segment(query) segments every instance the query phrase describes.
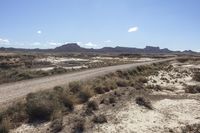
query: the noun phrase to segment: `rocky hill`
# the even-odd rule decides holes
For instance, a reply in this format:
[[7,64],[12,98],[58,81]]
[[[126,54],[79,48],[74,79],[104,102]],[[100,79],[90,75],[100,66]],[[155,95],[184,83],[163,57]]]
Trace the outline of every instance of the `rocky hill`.
[[83,52],[81,53],[88,52],[106,53],[129,53],[138,54],[142,53],[147,54],[164,54],[173,53],[180,54],[178,53],[189,54],[196,54],[196,52],[190,50],[186,50],[182,52],[180,51],[172,51],[166,48],[164,49],[160,49],[159,47],[147,46],[144,48],[125,47],[119,47],[121,46],[113,47],[105,47],[98,49],[88,48],[84,48],[80,46],[76,43],[69,43],[61,46],[57,47],[53,49],[28,49],[10,48],[3,48],[5,47],[0,48],[0,51],[24,51],[29,52],[27,51],[40,52]]

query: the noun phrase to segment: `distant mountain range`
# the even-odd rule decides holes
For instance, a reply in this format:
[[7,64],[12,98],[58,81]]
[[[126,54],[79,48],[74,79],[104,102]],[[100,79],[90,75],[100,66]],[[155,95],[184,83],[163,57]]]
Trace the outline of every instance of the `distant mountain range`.
[[118,47],[120,46],[114,47],[104,47],[99,49],[87,48],[80,47],[77,43],[69,43],[61,46],[57,47],[53,49],[31,49],[13,48],[3,48],[5,47],[0,48],[0,51],[22,51],[29,52],[27,51],[38,52],[79,52],[83,53],[85,52],[108,53],[129,53],[138,54],[142,53],[149,54],[162,54],[177,53],[192,54],[196,54],[198,53],[190,50],[182,51],[172,51],[166,48],[165,49],[161,49],[158,47],[147,46],[144,48],[140,48],[122,47]]

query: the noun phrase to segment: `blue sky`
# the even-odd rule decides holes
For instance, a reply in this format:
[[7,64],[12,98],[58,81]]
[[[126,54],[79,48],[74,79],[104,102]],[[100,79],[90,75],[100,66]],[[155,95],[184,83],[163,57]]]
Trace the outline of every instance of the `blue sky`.
[[119,46],[143,48],[147,45],[155,46],[159,46],[162,48],[168,48],[174,50],[180,50],[191,49],[196,51],[200,51],[200,0],[0,0],[0,46],[7,47],[40,48],[52,48],[68,42],[77,42],[82,46],[87,47],[100,48],[106,46]]

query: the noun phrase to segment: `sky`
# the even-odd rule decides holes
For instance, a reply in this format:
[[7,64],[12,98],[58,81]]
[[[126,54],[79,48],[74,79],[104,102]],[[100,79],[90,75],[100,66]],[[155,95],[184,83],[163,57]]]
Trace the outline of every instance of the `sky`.
[[161,48],[168,48],[172,50],[186,50],[190,49],[196,51],[200,51],[200,0],[0,0],[0,47],[36,48],[53,48],[69,42],[76,42],[83,47],[92,48],[113,47],[118,46],[143,48],[148,45],[153,46],[158,46]]

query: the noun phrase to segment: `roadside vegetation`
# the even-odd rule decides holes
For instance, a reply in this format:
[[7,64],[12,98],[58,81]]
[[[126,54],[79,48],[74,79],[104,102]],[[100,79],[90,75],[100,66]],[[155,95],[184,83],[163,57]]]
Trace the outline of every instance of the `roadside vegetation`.
[[[37,54],[39,55],[33,54],[25,54],[14,53],[16,54],[6,55],[0,55],[0,84],[14,82],[23,80],[36,78],[40,77],[49,76],[57,74],[66,73],[83,70],[84,69],[89,69],[103,67],[117,65],[131,63],[135,62],[129,59],[132,59],[141,57],[137,55],[133,55],[128,59],[127,60],[127,55],[119,56],[119,57],[112,55],[103,55],[93,54],[89,55],[75,54],[64,55],[62,54],[56,55],[53,54],[47,55],[43,53]],[[45,70],[45,68],[52,68],[49,70]],[[67,59],[73,59],[68,61],[67,60]],[[78,66],[78,68],[72,68],[75,67]],[[60,58],[60,63],[59,61]],[[67,67],[69,68],[64,68]]]
[[[116,89],[120,87],[122,88],[130,86],[135,88],[139,90],[145,89],[143,84],[147,82],[146,77],[152,74],[156,74],[158,70],[162,69],[166,65],[163,63],[158,63],[156,64],[148,65],[144,66],[140,66],[134,69],[123,71],[119,70],[113,73],[110,73],[104,76],[99,77],[92,80],[87,81],[83,82],[80,81],[72,82],[66,87],[61,87],[57,86],[52,90],[42,91],[34,93],[27,95],[26,99],[11,106],[0,113],[0,131],[6,132],[10,129],[15,128],[24,123],[30,122],[31,123],[39,121],[57,121],[64,115],[71,113],[76,105],[81,104],[87,103],[87,112],[98,110],[98,104],[94,101],[90,101],[90,98],[94,96],[99,94],[103,94]],[[152,109],[150,102],[142,98],[138,98],[136,101],[137,103],[146,107]],[[107,121],[105,116],[99,115],[101,116],[97,116],[92,120],[96,123],[103,123]],[[79,123],[77,126],[79,127],[79,130],[84,130],[83,125]],[[110,98],[110,102],[113,103],[115,102],[115,98]],[[58,129],[58,130],[62,127],[58,121]]]
[[47,71],[41,71],[43,70],[38,71],[34,71],[26,69],[18,69],[20,68],[14,69],[0,69],[0,84],[5,83],[13,82],[18,81],[30,79],[37,78],[41,77],[54,75],[56,74],[60,74],[70,72],[73,70],[68,70],[61,67],[55,67],[54,69]]

